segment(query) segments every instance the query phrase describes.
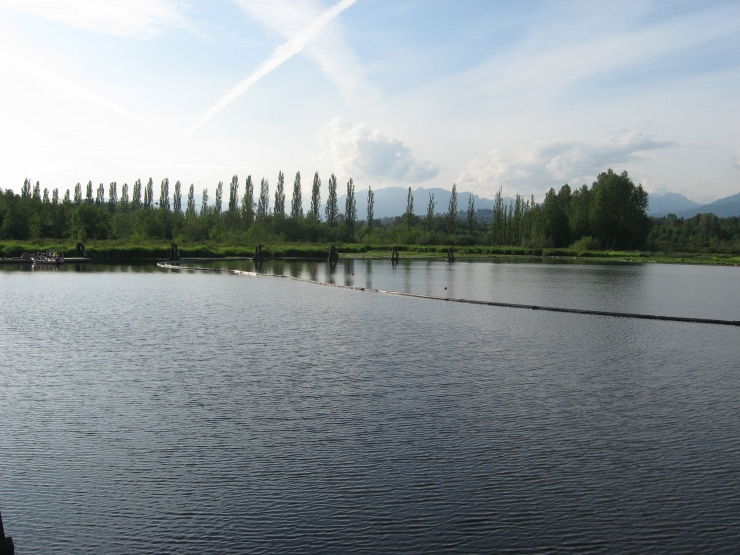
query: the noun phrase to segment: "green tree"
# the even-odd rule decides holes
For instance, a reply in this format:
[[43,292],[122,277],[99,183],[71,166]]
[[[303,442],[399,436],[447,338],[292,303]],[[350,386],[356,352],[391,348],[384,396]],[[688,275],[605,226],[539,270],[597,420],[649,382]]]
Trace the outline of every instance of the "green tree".
[[413,226],[414,214],[414,199],[411,187],[408,187],[407,196],[407,200],[406,209],[404,213],[404,219],[407,229],[409,229]]
[[312,220],[316,221],[320,221],[320,191],[321,181],[318,172],[316,172],[313,179],[311,202],[309,215]]
[[266,219],[268,215],[269,211],[269,181],[263,178],[261,180],[261,189],[260,196],[258,201],[257,208],[256,220],[262,221]]
[[475,230],[476,222],[476,217],[474,196],[471,192],[468,199],[467,218],[467,223],[468,229],[471,233]]
[[182,210],[182,200],[181,183],[178,179],[175,184],[174,190],[173,205],[173,209],[175,214],[181,214]]
[[208,215],[209,211],[208,202],[208,189],[204,188],[202,192],[202,200],[200,214],[200,218],[204,218]]
[[214,207],[214,212],[217,216],[221,214],[222,207],[223,189],[223,182],[219,181],[216,189]]
[[251,175],[248,175],[245,183],[245,191],[242,200],[242,215],[244,223],[247,228],[251,226],[254,220],[255,212],[254,192],[254,188]]
[[284,182],[284,175],[282,171],[279,171],[274,201],[274,207],[273,205],[274,215],[276,216],[285,217],[285,205]]
[[432,192],[429,192],[429,197],[427,206],[425,226],[427,231],[433,231],[434,229],[435,212],[436,208],[436,203],[434,195]]
[[111,210],[115,209],[118,202],[117,187],[117,183],[114,181],[109,184],[108,203]]
[[542,231],[544,235],[545,242],[543,246],[554,247],[562,247],[567,246],[570,242],[571,236],[567,211],[568,203],[570,199],[570,187],[566,184],[561,189],[559,194],[555,192],[554,188],[550,188],[546,195],[542,205],[541,218]]
[[229,214],[233,216],[237,213],[238,205],[238,176],[234,175],[230,183],[229,192],[229,203],[228,208]]
[[347,184],[347,192],[345,202],[345,221],[350,232],[351,235],[354,230],[357,218],[357,213],[355,195],[355,188],[352,177],[350,178]]
[[457,222],[458,211],[457,204],[457,195],[456,184],[453,185],[449,202],[447,216],[446,218],[447,222],[447,230],[449,234],[454,234],[456,230]]
[[186,213],[186,218],[195,218],[196,214],[195,207],[194,188],[194,184],[191,183],[188,194]]
[[294,184],[292,197],[291,208],[291,216],[294,220],[299,219],[303,217],[302,199],[301,182],[301,177],[300,172],[297,172],[294,180]]
[[150,177],[145,188],[144,195],[144,208],[148,209],[152,208],[153,202],[153,179]]
[[641,185],[635,186],[625,170],[622,174],[617,174],[610,169],[598,176],[592,187],[591,218],[591,225],[595,236],[603,247],[620,249],[625,248],[643,248],[650,229],[650,221],[646,213],[648,202],[648,195]]
[[368,189],[367,204],[367,222],[369,227],[372,228],[374,224],[374,192],[370,185]]
[[327,203],[325,208],[326,222],[331,226],[336,225],[338,216],[337,195],[337,181],[335,176],[333,173],[329,179],[328,185],[329,189]]
[[134,184],[133,188],[132,199],[132,206],[135,210],[141,205],[142,187],[140,179],[137,179]]
[[[32,194],[32,189],[30,179],[26,178],[22,187],[21,192],[21,198],[30,198]],[[90,186],[91,188],[91,183]],[[91,192],[90,195],[92,194]]]
[[161,182],[160,190],[159,207],[162,210],[169,211],[170,207],[169,192],[169,182],[168,178],[164,178]]

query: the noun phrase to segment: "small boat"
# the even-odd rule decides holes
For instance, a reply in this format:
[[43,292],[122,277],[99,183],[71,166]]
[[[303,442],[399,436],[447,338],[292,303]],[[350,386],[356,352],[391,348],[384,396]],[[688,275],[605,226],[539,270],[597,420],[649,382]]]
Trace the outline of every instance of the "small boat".
[[59,254],[55,252],[38,252],[33,254],[31,258],[33,265],[59,265],[64,263],[64,256]]

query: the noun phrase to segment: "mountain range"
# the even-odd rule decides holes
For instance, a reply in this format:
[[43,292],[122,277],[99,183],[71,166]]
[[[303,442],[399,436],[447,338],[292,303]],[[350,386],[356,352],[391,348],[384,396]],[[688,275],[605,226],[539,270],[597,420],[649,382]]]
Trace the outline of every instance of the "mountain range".
[[671,213],[684,218],[689,218],[697,214],[704,213],[712,213],[721,218],[729,217],[740,216],[740,193],[719,199],[707,204],[700,204],[692,201],[680,194],[667,192],[660,194],[649,194],[649,201],[648,214],[655,217],[664,216]]
[[[669,192],[649,195],[648,216],[659,217],[672,213],[684,218],[688,218],[700,213],[713,213],[719,217],[727,217],[740,216],[740,193],[719,199],[709,204],[697,203],[680,194]],[[374,190],[374,215],[375,219],[390,218],[402,215],[406,209],[408,189],[401,187],[390,187]],[[414,212],[418,217],[426,214],[430,194],[434,195],[435,213],[442,214],[447,212],[452,191],[440,188],[418,188],[411,191],[414,201]],[[367,219],[367,190],[360,190],[355,193],[358,220]],[[490,214],[494,200],[472,194],[476,210]],[[457,211],[466,212],[471,192],[457,192]],[[344,213],[345,199],[346,195],[338,197],[338,205],[340,213]],[[509,198],[504,198],[505,203],[514,202]]]

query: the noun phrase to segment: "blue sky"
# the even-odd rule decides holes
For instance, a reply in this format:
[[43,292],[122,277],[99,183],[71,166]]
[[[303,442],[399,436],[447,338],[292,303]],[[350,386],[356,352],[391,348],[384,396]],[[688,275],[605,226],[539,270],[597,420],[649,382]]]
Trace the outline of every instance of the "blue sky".
[[457,187],[490,197],[496,192],[541,196],[551,186],[590,184],[605,169],[625,170],[651,192],[675,191],[702,202],[740,192],[740,2],[648,2],[420,0],[0,0],[0,187],[19,189],[25,177],[63,190],[79,182],[127,182],[152,177],[212,188],[235,175],[274,180],[281,169],[289,176],[300,170],[307,184],[316,170],[326,183],[333,172],[342,184],[352,177],[358,189],[394,186]]

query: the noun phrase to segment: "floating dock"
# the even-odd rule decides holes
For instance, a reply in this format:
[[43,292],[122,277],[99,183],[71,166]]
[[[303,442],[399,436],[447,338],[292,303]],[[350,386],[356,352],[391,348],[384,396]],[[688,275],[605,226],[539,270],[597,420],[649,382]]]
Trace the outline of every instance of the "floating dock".
[[[10,258],[0,258],[0,264],[7,264],[30,265],[35,262],[30,258],[14,257]],[[59,265],[70,264],[84,264],[91,263],[93,259],[86,257],[65,257],[63,261],[59,263]]]

